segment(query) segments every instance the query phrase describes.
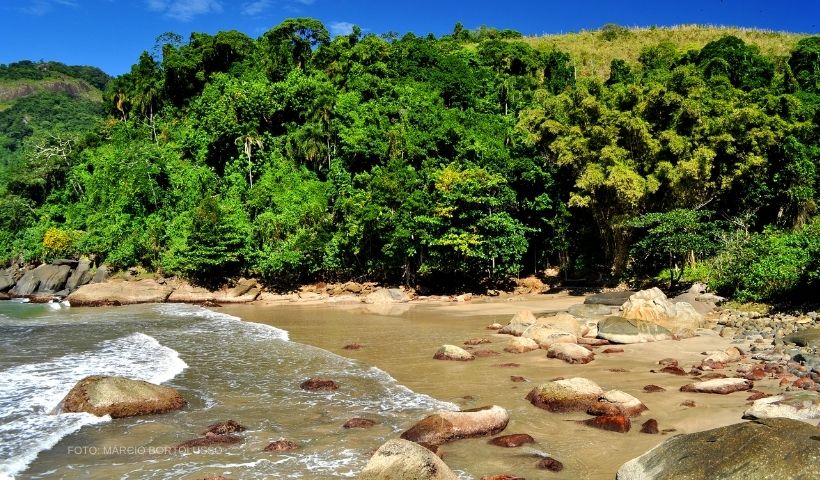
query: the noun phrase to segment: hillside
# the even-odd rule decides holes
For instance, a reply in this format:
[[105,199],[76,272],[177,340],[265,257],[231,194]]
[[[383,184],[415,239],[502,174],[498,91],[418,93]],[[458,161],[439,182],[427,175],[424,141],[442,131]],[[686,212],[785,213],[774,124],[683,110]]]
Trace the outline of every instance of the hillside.
[[569,53],[575,61],[578,78],[597,76],[602,79],[608,78],[612,59],[621,59],[633,66],[639,65],[638,59],[643,49],[664,42],[670,42],[678,51],[699,50],[709,43],[727,35],[738,37],[748,44],[758,46],[761,54],[775,60],[786,60],[799,40],[808,36],[803,34],[741,28],[693,25],[684,25],[672,27],[626,28],[615,25],[609,25],[596,30],[554,35],[548,35],[523,38],[525,42],[539,50],[557,50]]

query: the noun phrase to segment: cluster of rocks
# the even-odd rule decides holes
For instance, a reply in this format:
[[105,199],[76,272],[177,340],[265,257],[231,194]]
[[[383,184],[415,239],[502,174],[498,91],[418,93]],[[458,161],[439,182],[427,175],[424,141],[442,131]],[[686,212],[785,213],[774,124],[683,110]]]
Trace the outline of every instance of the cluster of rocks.
[[44,303],[62,298],[81,287],[88,284],[97,284],[106,280],[108,272],[104,267],[94,269],[89,260],[83,260],[61,259],[32,268],[16,263],[0,271],[0,299],[19,298],[27,298],[32,301]]

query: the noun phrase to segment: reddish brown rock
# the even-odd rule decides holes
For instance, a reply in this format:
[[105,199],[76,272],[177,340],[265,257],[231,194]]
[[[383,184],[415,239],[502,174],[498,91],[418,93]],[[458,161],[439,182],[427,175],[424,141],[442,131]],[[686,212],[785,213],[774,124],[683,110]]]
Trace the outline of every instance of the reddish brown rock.
[[553,458],[549,457],[545,457],[540,460],[537,464],[537,468],[551,471],[555,472],[559,472],[563,470],[564,466],[561,462]]
[[671,358],[665,358],[658,361],[658,364],[664,366],[678,366],[679,364],[678,360]]
[[239,443],[242,441],[241,437],[228,434],[221,435],[207,432],[203,437],[186,441],[175,446],[174,449],[181,449],[198,448],[219,445],[227,445]]
[[792,384],[792,388],[798,389],[809,390],[814,390],[816,384],[811,378],[807,377],[802,377],[795,380]]
[[342,427],[346,429],[361,428],[370,428],[377,424],[375,421],[369,419],[361,418],[356,417],[349,420]]
[[496,365],[498,367],[507,368],[511,368],[520,367],[520,364],[516,363],[505,363]]
[[496,474],[498,475],[486,476],[482,476],[480,480],[527,480],[524,478],[513,475],[507,474]]
[[666,373],[675,375],[684,376],[686,375],[686,372],[682,369],[676,365],[669,365],[667,366],[666,366],[659,371],[662,373]]
[[434,445],[438,445],[463,438],[477,437],[496,434],[502,431],[506,427],[509,420],[509,414],[504,408],[495,405],[456,412],[443,411],[429,416],[418,422],[401,435],[402,439],[418,443],[424,443]]
[[640,432],[648,434],[658,434],[659,432],[658,424],[657,420],[653,419],[649,419],[642,424]]
[[525,377],[521,376],[510,376],[511,381],[514,382],[526,382],[528,381]]
[[208,426],[206,431],[202,432],[201,435],[206,435],[209,433],[220,435],[245,431],[246,427],[233,420],[229,420],[222,422],[213,424]]
[[747,401],[751,401],[760,400],[758,399],[769,397],[770,395],[760,391],[754,390],[750,390],[749,393],[753,393],[750,396],[746,398]]
[[290,451],[295,450],[299,448],[298,444],[292,441],[282,439],[270,443],[265,447],[263,451],[270,452],[279,452]]
[[631,422],[628,416],[621,415],[607,415],[603,416],[599,416],[580,422],[585,425],[605,430],[621,433],[625,433],[629,431],[631,427]]
[[529,443],[535,443],[534,439],[529,434],[513,434],[492,438],[489,443],[496,446],[508,448],[514,448]]
[[665,392],[667,390],[666,389],[657,385],[651,384],[650,384],[643,387],[643,391],[649,393]]
[[584,337],[580,337],[576,340],[578,344],[586,345],[597,346],[609,345],[610,343],[607,339],[594,338]]
[[754,365],[750,370],[743,375],[743,378],[754,381],[759,381],[764,379],[767,377],[767,373],[762,365]]
[[602,352],[605,353],[609,354],[616,353],[623,353],[624,351],[624,349],[623,348],[619,348],[615,347],[617,348],[608,348],[603,350]]
[[689,407],[689,408],[696,407],[696,403],[692,400],[684,400],[680,405],[682,406]]
[[753,389],[753,383],[748,380],[736,378],[723,378],[721,379],[716,379],[695,383],[685,385],[680,388],[680,391],[685,392],[720,394],[724,395],[739,391],[747,391]]
[[360,350],[364,346],[358,343],[352,343],[347,345],[346,345],[342,348],[345,350]]
[[338,389],[338,385],[333,380],[322,378],[314,377],[316,378],[311,378],[301,383],[300,386],[301,389],[311,391],[334,391]]
[[478,345],[491,343],[490,339],[480,337],[476,338],[473,338],[469,339],[464,342],[464,345],[469,345],[473,346]]

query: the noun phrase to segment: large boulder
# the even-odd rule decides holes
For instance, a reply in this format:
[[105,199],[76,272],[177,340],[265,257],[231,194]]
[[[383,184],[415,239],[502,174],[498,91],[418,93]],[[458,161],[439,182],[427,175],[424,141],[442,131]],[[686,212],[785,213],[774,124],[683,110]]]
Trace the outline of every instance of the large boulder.
[[381,288],[369,294],[364,297],[364,302],[370,304],[383,304],[402,303],[410,301],[410,296],[403,290],[395,288]]
[[741,378],[718,378],[714,379],[699,382],[685,385],[680,387],[680,391],[685,392],[700,393],[723,394],[723,395],[739,391],[746,391],[751,390],[754,386],[752,381]]
[[359,480],[457,480],[458,478],[445,463],[428,449],[416,443],[399,439],[388,440],[373,455],[358,477]]
[[146,279],[137,281],[113,281],[102,283],[92,283],[82,286],[66,298],[74,306],[90,306],[121,305],[145,303],[164,303],[173,291],[172,287],[160,284],[153,280]]
[[577,337],[582,336],[582,327],[583,321],[570,314],[561,312],[553,316],[543,317],[536,318],[536,323],[553,329],[570,333]]
[[574,377],[545,383],[537,386],[527,395],[526,399],[536,406],[554,412],[567,412],[586,411],[604,392],[600,386],[591,380],[579,377]]
[[424,418],[402,434],[400,438],[418,443],[429,445],[440,445],[444,443],[464,438],[476,437],[496,434],[505,429],[509,421],[509,414],[504,408],[495,405],[456,412],[442,411]]
[[23,275],[16,283],[14,287],[10,291],[11,296],[26,296],[35,293],[40,283],[40,279],[36,272],[36,269],[32,270],[27,270]]
[[525,338],[529,338],[535,341],[542,348],[547,348],[556,343],[577,343],[577,337],[572,333],[553,328],[549,326],[536,323],[525,330],[521,336]]
[[798,346],[820,348],[820,327],[813,327],[793,333],[783,338],[785,342],[797,344]]
[[139,380],[134,380],[121,377],[95,376],[90,376],[81,380],[71,389],[62,402],[62,411],[69,413],[85,412],[100,416],[109,415],[114,418],[163,413],[183,408],[187,403],[180,394],[173,388],[153,384]]
[[791,391],[779,395],[757,399],[743,414],[743,419],[758,419],[782,417],[806,422],[812,425],[820,425],[820,394],[812,391]]
[[590,350],[580,345],[572,343],[556,343],[549,346],[547,353],[547,357],[562,360],[571,364],[585,364],[594,360],[594,353]]
[[635,292],[629,291],[615,291],[611,292],[605,292],[592,295],[588,297],[584,300],[584,304],[591,305],[620,306],[629,299],[629,297]]
[[442,360],[465,361],[474,360],[474,355],[458,346],[445,344],[441,346],[434,354],[433,358],[437,360]]
[[609,390],[600,396],[597,401],[593,403],[586,412],[592,415],[609,415],[607,416],[622,415],[628,417],[637,416],[648,409],[638,398],[619,390]]
[[602,338],[614,343],[626,344],[651,342],[672,339],[672,333],[664,327],[651,322],[620,317],[606,317],[598,322],[597,338]]
[[40,281],[38,288],[38,293],[52,293],[57,292],[63,289],[71,273],[71,267],[68,265],[43,265],[35,269]]
[[202,287],[196,287],[186,283],[177,286],[167,299],[168,302],[175,303],[196,303],[201,304],[205,303],[216,302],[216,295],[211,291]]
[[820,455],[820,443],[817,428],[799,421],[781,418],[772,418],[736,424],[696,433],[674,436],[642,455],[622,465],[617,473],[617,480],[684,480],[707,479],[723,480],[736,479],[754,480],[775,479],[808,479],[817,478]]
[[694,309],[691,304],[684,302],[672,303],[661,290],[655,287],[651,289],[639,291],[631,295],[627,301],[622,305],[622,316],[627,319],[634,320],[640,320],[660,325],[679,337],[689,337],[694,336],[696,330],[702,326],[703,316]]
[[0,292],[4,292],[14,286],[16,282],[11,274],[4,272],[0,272]]
[[[574,305],[568,308],[568,312],[569,314],[579,318],[590,319],[588,318],[597,319],[605,316],[612,315],[614,307],[609,305],[591,304],[584,303],[582,304]],[[621,302],[616,305],[619,306],[624,302]]]
[[77,266],[73,271],[67,280],[65,285],[65,289],[72,291],[76,290],[77,288],[90,282],[93,276],[91,272],[91,266],[89,260],[82,260],[78,262]]
[[536,319],[532,312],[528,310],[522,310],[517,312],[506,326],[502,327],[499,331],[499,333],[517,336],[521,336],[527,329],[536,323]]

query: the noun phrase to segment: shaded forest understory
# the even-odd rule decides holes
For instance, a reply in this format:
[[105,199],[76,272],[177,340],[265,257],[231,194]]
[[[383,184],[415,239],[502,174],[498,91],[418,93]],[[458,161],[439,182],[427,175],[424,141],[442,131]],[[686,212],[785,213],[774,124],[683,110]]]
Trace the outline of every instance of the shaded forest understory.
[[[0,67],[0,262],[88,255],[117,269],[138,265],[212,286],[239,275],[252,275],[279,287],[315,281],[364,280],[441,289],[476,288],[504,284],[509,278],[559,267],[564,278],[623,280],[653,277],[668,281],[705,280],[720,292],[745,301],[806,297],[820,287],[820,220],[816,216],[820,174],[820,37],[767,34],[765,51],[727,32],[696,48],[674,41],[676,30],[667,29],[669,40],[642,46],[637,59],[612,57],[606,72],[544,40],[525,39],[511,30],[456,28],[446,37],[354,33],[333,38],[319,21],[292,18],[254,40],[237,31],[193,35],[186,41],[171,33],[159,37],[153,53],[144,52],[128,74],[112,79],[96,68],[25,62]],[[620,52],[649,34],[610,25],[577,40],[598,42],[597,52]]]

